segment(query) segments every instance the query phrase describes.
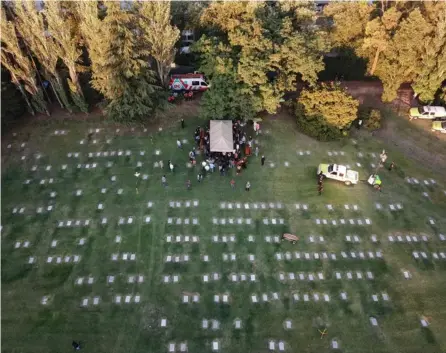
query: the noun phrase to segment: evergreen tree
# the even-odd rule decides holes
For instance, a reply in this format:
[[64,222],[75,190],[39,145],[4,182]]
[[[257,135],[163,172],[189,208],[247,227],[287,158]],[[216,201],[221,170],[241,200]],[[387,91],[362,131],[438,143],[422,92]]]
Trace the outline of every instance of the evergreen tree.
[[154,109],[154,99],[156,95],[155,77],[149,66],[147,58],[150,54],[143,41],[139,41],[138,28],[134,22],[135,16],[130,12],[122,11],[118,2],[107,2],[106,17],[100,20],[98,10],[97,3],[87,2],[80,2],[78,12],[82,16],[81,29],[89,50],[92,72],[92,86],[105,96],[107,103],[105,111],[110,118],[121,121],[141,119]]
[[204,93],[201,103],[201,108],[202,116],[207,119],[223,118],[230,119],[240,118],[241,119],[252,119],[255,115],[256,111],[255,111],[251,97],[247,94],[242,93],[240,86],[235,81],[235,74],[217,75],[213,81],[213,88]]

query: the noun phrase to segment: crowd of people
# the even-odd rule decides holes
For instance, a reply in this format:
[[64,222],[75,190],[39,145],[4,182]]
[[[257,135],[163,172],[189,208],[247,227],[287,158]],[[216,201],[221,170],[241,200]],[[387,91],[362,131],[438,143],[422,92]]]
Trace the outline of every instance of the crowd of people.
[[[189,161],[190,165],[198,167],[197,182],[202,182],[207,173],[212,173],[218,169],[221,176],[225,176],[231,168],[235,168],[237,176],[241,174],[243,170],[247,168],[248,164],[248,157],[253,154],[259,156],[259,147],[254,145],[256,144],[251,134],[247,133],[248,129],[245,121],[233,120],[233,148],[232,152],[212,152],[210,149],[210,122],[204,127],[199,126],[195,129],[194,136],[194,146],[188,153]],[[253,129],[256,136],[260,133],[260,126],[258,122],[253,122]],[[177,149],[184,150],[184,146],[180,139],[176,139]],[[168,186],[166,175],[162,175],[161,182],[164,188]],[[171,172],[174,172],[175,167],[171,160],[166,162]],[[191,180],[187,180],[185,185],[188,190],[191,189]],[[245,186],[245,191],[250,191],[251,183],[248,181]],[[261,155],[261,165],[265,165],[265,156]],[[185,129],[185,121],[181,118],[181,128]],[[235,180],[231,179],[230,184],[233,189],[235,186]],[[201,162],[197,161],[198,155],[202,155]]]
[[[192,165],[197,165],[197,154],[203,154],[204,158],[203,162],[201,163],[202,171],[199,175],[204,175],[208,172],[214,172],[217,168],[222,176],[226,175],[227,171],[231,168],[236,168],[237,175],[241,174],[242,170],[247,168],[248,162],[248,157],[254,153],[258,156],[259,150],[258,146],[254,147],[254,139],[246,133],[245,129],[246,123],[239,120],[233,120],[233,152],[211,152],[210,147],[210,129],[209,124],[205,127],[197,127],[194,134],[195,147],[189,153],[189,160]],[[260,129],[257,122],[255,128]],[[178,147],[183,148],[179,144]]]

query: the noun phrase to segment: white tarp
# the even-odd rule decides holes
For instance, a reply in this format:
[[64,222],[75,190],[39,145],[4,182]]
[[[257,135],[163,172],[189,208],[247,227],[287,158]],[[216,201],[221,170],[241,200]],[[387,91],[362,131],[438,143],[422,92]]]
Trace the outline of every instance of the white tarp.
[[233,141],[232,120],[210,120],[210,152],[232,152],[234,148],[233,147]]

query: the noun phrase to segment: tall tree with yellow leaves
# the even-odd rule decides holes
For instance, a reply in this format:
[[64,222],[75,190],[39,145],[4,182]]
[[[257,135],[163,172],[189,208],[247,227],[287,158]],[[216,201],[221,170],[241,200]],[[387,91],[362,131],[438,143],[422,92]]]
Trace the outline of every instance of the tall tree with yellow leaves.
[[36,57],[43,69],[44,76],[51,85],[55,95],[61,107],[72,111],[72,107],[64,88],[62,79],[57,67],[57,63],[59,59],[58,52],[58,44],[52,39],[51,34],[47,29],[42,14],[38,11],[34,2],[21,0],[15,2],[14,12],[16,16],[15,20],[16,26],[24,41]]
[[51,37],[55,42],[54,48],[57,52],[58,57],[62,60],[69,72],[68,85],[73,101],[79,110],[83,112],[88,112],[88,106],[85,100],[79,80],[79,72],[85,71],[85,67],[81,65],[81,59],[82,51],[79,44],[79,40],[77,30],[77,18],[73,8],[67,8],[65,2],[57,1],[46,1],[45,6],[44,13],[47,24],[48,31]]
[[[17,36],[16,29],[13,22],[7,20],[6,16],[5,9],[1,7],[1,19],[0,23],[1,27],[1,63],[10,73],[13,84],[19,89],[28,105],[29,110],[34,116],[35,112],[44,112],[49,115],[49,113],[42,88],[37,84],[36,77],[36,70],[28,55],[22,51],[19,40]],[[31,101],[28,96],[27,92],[31,95]]]
[[154,2],[148,1],[141,3],[138,9],[139,21],[139,28],[141,31],[141,38],[148,45],[151,57],[155,60],[157,76],[162,86],[167,87],[169,80],[168,75],[175,56],[175,45],[180,36],[180,31],[176,27],[171,25],[171,6],[170,2]]

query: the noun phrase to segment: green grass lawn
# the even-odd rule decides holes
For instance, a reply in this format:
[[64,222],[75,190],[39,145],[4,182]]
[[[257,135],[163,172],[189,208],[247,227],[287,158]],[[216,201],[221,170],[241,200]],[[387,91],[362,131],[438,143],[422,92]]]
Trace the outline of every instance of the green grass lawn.
[[[259,157],[250,157],[248,169],[236,178],[236,190],[230,188],[231,176],[209,175],[200,185],[196,181],[196,171],[186,167],[188,150],[198,121],[188,120],[186,130],[175,127],[158,132],[126,129],[85,122],[69,122],[34,126],[30,137],[23,148],[24,133],[11,139],[11,148],[3,148],[2,198],[2,352],[69,352],[72,339],[81,341],[87,352],[169,352],[169,343],[176,343],[176,352],[185,341],[189,352],[211,352],[215,340],[221,352],[267,352],[270,340],[283,343],[287,352],[330,352],[335,338],[342,352],[443,352],[446,348],[444,329],[446,325],[446,259],[432,259],[432,253],[446,252],[446,241],[440,241],[440,234],[446,234],[446,186],[441,179],[420,168],[391,148],[367,137],[330,143],[319,143],[297,133],[293,122],[283,120],[265,122],[259,139],[260,153],[266,154],[266,165],[261,167]],[[359,171],[361,180],[367,179],[383,147],[398,167],[392,171],[382,170],[383,192],[376,192],[364,182],[354,187],[327,181],[323,195],[318,197],[315,173],[319,162],[344,162]],[[296,233],[301,239],[297,244],[274,242],[274,237],[284,232]],[[59,221],[88,220],[89,226],[58,227]],[[418,242],[397,242],[397,235],[417,236]],[[184,151],[176,149],[176,138],[189,140]],[[412,251],[426,252],[428,260],[413,259]],[[228,303],[214,303],[214,296],[228,294]],[[368,251],[382,251],[383,259],[369,258]],[[175,256],[189,255],[188,263],[175,263]],[[115,151],[116,156],[96,157],[96,152]],[[346,243],[346,235],[359,237],[361,243]],[[422,328],[419,321],[423,315],[431,322],[428,328]],[[177,165],[173,175],[167,169],[168,158]],[[169,185],[165,190],[161,185],[161,175],[166,173]],[[342,252],[355,252],[357,259],[341,257]],[[89,129],[101,128],[88,143]],[[154,167],[154,162],[164,160],[165,170]],[[135,254],[136,260],[122,260],[123,254]],[[247,180],[253,185],[250,192],[243,191]],[[192,190],[185,190],[186,179],[192,180]],[[390,211],[389,204],[402,206],[402,210]],[[357,225],[358,220],[371,220],[371,225]],[[416,178],[420,184],[409,184],[405,178]],[[54,130],[67,130],[67,135],[54,135]],[[285,320],[292,321],[292,329],[284,329]],[[376,317],[379,326],[371,326],[370,317]],[[202,329],[203,319],[210,320],[208,329]],[[234,328],[235,319],[241,319],[241,329]],[[404,279],[403,270],[411,273],[411,280]],[[181,207],[170,207],[172,201],[181,202]],[[183,303],[183,295],[190,295],[189,304]],[[212,320],[218,320],[218,329],[212,329]],[[437,184],[424,185],[432,177]],[[382,292],[390,296],[388,301],[382,300]],[[128,295],[132,295],[132,303],[124,303]],[[167,319],[167,327],[161,327],[162,318]],[[263,293],[268,294],[269,302],[263,302]],[[252,303],[252,294],[257,295],[258,303]],[[67,153],[79,153],[79,157],[68,157]],[[95,168],[84,168],[88,164],[98,163]],[[199,303],[192,303],[194,295],[199,296]],[[346,292],[347,300],[340,299],[341,292]],[[373,294],[379,295],[379,302],[373,302]],[[374,278],[366,279],[366,272],[371,272]],[[203,275],[209,275],[209,282],[203,282]],[[329,295],[330,301],[324,302],[323,294]],[[117,262],[112,260],[113,253],[119,255]],[[121,304],[115,303],[116,296],[121,296]],[[74,255],[79,255],[79,262],[73,263]],[[42,297],[47,297],[47,304],[41,304]],[[363,279],[357,279],[357,271],[362,273]],[[81,276],[84,284],[75,284]],[[88,297],[88,307],[81,306]],[[359,259],[362,251],[368,258]],[[172,282],[163,283],[167,275]],[[126,224],[118,224],[122,216]],[[257,281],[249,281],[252,273]],[[425,234],[429,241],[420,241]],[[313,259],[304,259],[307,252]],[[27,264],[31,256],[35,263]],[[346,278],[350,271],[354,279]],[[315,281],[307,280],[311,273]],[[235,274],[239,282],[231,281]],[[182,242],[175,242],[180,234]],[[240,280],[243,273],[248,280]]]

